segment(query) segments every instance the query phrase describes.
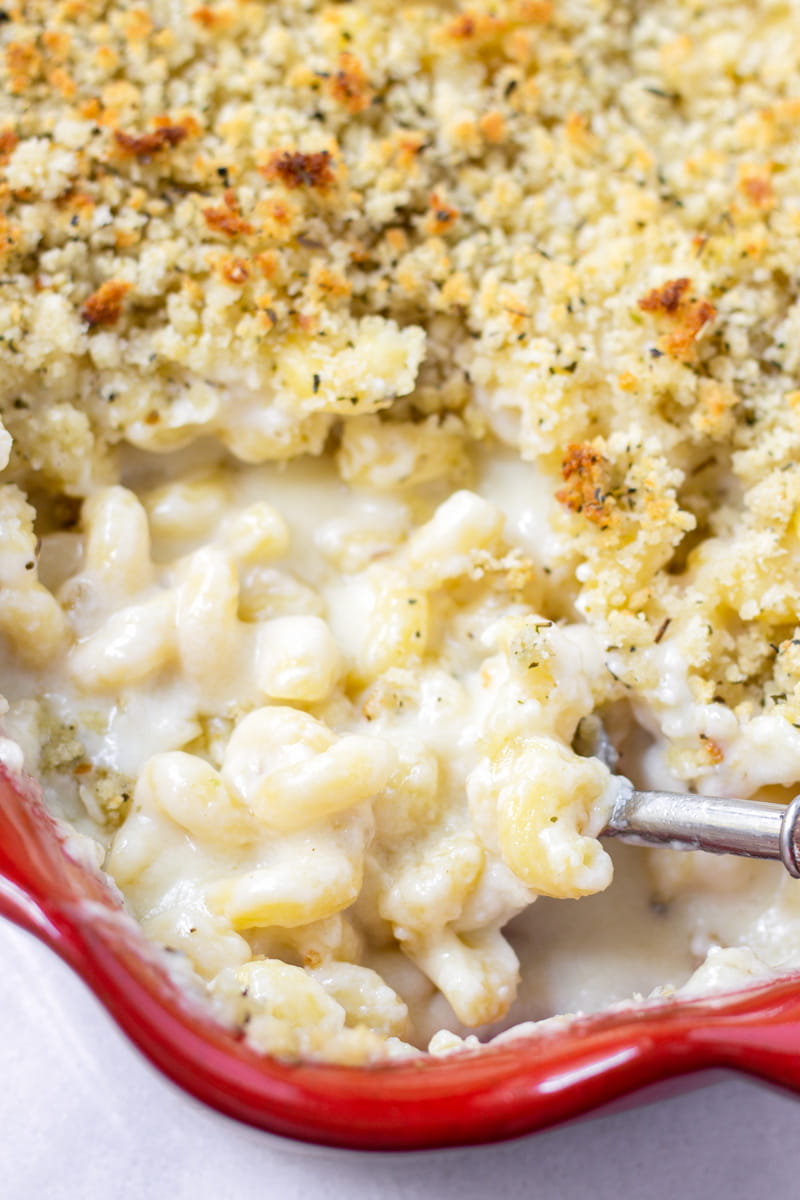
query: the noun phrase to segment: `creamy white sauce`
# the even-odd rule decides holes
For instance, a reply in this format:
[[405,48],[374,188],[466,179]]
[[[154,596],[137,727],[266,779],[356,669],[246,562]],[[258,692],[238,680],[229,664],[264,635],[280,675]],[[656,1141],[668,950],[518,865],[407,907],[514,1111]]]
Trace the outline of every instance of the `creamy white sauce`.
[[[479,454],[473,499],[432,484],[390,496],[344,486],[327,461],[308,459],[285,466],[233,466],[208,444],[158,461],[127,452],[122,480],[149,504],[153,557],[139,583],[123,560],[102,583],[81,534],[55,534],[43,544],[42,578],[64,598],[76,637],[43,667],[24,665],[7,645],[2,684],[11,708],[4,719],[3,762],[43,777],[47,802],[74,827],[82,855],[107,866],[150,935],[186,955],[228,1018],[255,1020],[254,1039],[271,1050],[361,1058],[380,1052],[347,1015],[355,994],[374,997],[370,1027],[387,1054],[409,1053],[408,1042],[449,1052],[472,1025],[483,1038],[513,1025],[682,988],[711,949],[715,960],[697,979],[710,990],[800,963],[794,893],[775,867],[615,846],[612,886],[570,902],[535,895],[575,895],[605,887],[611,869],[602,853],[591,868],[579,865],[610,811],[618,783],[600,775],[586,813],[565,783],[569,771],[590,769],[568,749],[577,721],[593,710],[596,682],[622,665],[564,605],[558,625],[530,606],[558,594],[558,539],[551,521],[553,481],[503,451]],[[742,727],[727,707],[693,703],[681,654],[669,641],[648,651],[659,677],[650,707],[636,709],[644,734],[629,722],[622,767],[643,784],[677,786],[664,759],[664,737],[707,735],[726,747],[726,769],[709,786],[747,793],[800,776],[800,733],[766,715]],[[319,795],[328,807],[337,788],[357,787],[339,815],[319,814],[275,834],[264,779],[287,763],[286,787],[313,770],[313,756],[354,734],[372,757]],[[538,803],[555,805],[530,850],[545,856],[535,871],[513,839],[529,835],[515,814],[540,760],[524,758],[531,738],[556,757]],[[211,672],[180,631],[197,607],[188,580],[214,566],[221,582],[206,587],[208,654],[227,620],[228,643]],[[118,684],[102,682],[130,639],[153,638],[166,605],[177,624],[152,668],[134,657]],[[290,732],[272,748],[244,736],[245,721],[282,712],[306,715],[309,749]],[[376,799],[346,780],[375,769],[378,794],[400,761],[413,766],[393,799]],[[240,513],[257,513],[275,551],[243,551]],[[232,563],[237,563],[240,614],[216,618],[213,609]],[[287,1009],[243,1009],[241,988],[265,997],[278,978]],[[224,803],[217,825],[212,806],[230,787],[259,818]],[[125,818],[118,833],[103,807],[117,785]],[[312,654],[309,683],[285,640],[312,636],[297,652]],[[402,815],[416,787],[423,789],[414,818]],[[127,612],[113,655],[106,634]],[[292,701],[263,688],[302,688]],[[187,495],[162,489],[169,480],[185,481]],[[379,647],[400,620],[400,641]],[[338,963],[351,957],[347,987]],[[413,637],[426,638],[426,654],[417,653]],[[308,1033],[317,1021],[329,1043]],[[529,591],[514,590],[515,571]]]

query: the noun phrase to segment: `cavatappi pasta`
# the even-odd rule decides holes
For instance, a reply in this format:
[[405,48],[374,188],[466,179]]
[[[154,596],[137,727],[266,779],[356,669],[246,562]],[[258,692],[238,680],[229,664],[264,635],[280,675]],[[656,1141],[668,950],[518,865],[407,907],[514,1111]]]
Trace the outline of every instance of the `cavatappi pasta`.
[[277,506],[264,500],[264,472],[209,466],[140,493],[119,485],[96,491],[84,506],[80,530],[47,536],[36,556],[30,507],[13,491],[19,543],[6,549],[8,583],[27,599],[7,611],[30,613],[24,633],[9,615],[8,635],[19,647],[20,669],[5,726],[30,751],[25,762],[86,830],[100,822],[108,848],[104,864],[153,938],[183,952],[218,997],[245,985],[251,1000],[279,991],[252,1027],[272,1050],[349,1056],[376,1053],[380,1036],[409,1034],[407,1006],[371,964],[405,956],[445,996],[462,1024],[479,1025],[501,1019],[515,996],[519,964],[501,928],[537,895],[579,897],[607,886],[612,864],[596,839],[615,788],[605,767],[569,749],[578,722],[596,704],[591,682],[603,677],[603,664],[581,624],[560,625],[541,614],[537,571],[520,546],[507,539],[502,509],[472,491],[458,490],[443,499],[390,499],[352,491],[327,522],[326,505],[342,487],[322,463],[273,477]]
[[800,5],[792,3],[502,0],[391,5],[382,0],[166,1],[8,0],[0,16],[0,651],[4,762],[39,778],[49,805],[86,838],[152,939],[182,956],[220,1015],[267,1052],[351,1062],[460,1047],[464,1035],[670,989],[711,990],[800,964],[798,886],[763,864],[620,850],[613,860],[598,839],[619,784],[603,764],[574,751],[580,721],[598,711],[637,782],[767,798],[790,796],[800,782],[800,379],[800,207]]

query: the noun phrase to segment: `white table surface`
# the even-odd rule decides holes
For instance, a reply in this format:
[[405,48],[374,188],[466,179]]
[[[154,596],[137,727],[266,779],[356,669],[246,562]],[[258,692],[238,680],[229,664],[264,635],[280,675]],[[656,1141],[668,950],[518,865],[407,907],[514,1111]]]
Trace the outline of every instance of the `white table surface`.
[[500,1146],[390,1157],[308,1149],[265,1136],[221,1117],[183,1096],[139,1057],[72,972],[32,938],[0,920],[0,1197],[4,1200],[234,1200],[258,1196],[278,1200],[424,1200],[513,1200],[530,1197],[557,1200],[701,1200],[797,1196],[800,1176],[800,1102],[733,1077],[685,1095]]

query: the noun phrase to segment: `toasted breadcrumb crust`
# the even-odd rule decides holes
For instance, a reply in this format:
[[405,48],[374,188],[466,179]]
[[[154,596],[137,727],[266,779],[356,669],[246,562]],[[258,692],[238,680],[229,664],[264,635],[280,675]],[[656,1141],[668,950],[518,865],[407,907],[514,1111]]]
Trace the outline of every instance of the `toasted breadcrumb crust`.
[[[718,0],[438,2],[395,5],[385,0],[111,4],[96,0],[7,0],[0,34],[0,418],[14,440],[8,479],[76,498],[115,477],[114,448],[121,442],[164,451],[210,433],[249,463],[320,452],[334,436],[350,478],[366,470],[363,444],[384,425],[421,429],[427,449],[459,471],[473,441],[497,436],[551,475],[568,548],[550,564],[554,588],[569,594],[623,662],[612,668],[618,694],[647,695],[658,685],[653,659],[639,654],[665,636],[691,664],[694,700],[730,704],[741,719],[774,708],[800,728],[797,596],[800,591],[800,138],[800,3]],[[713,741],[676,750],[675,770],[687,777],[717,754]]]
[[113,325],[121,316],[123,299],[131,287],[131,283],[108,280],[87,298],[80,311],[81,315],[88,326],[105,325]]

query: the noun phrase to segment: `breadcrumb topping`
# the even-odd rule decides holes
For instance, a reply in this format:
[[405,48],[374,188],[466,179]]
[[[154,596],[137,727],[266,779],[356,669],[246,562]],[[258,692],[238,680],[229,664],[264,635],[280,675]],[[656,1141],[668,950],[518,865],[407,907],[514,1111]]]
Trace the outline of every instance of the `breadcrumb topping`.
[[569,594],[609,648],[634,647],[614,676],[634,695],[656,686],[645,653],[660,629],[692,665],[694,697],[730,704],[741,717],[775,709],[800,726],[800,661],[795,651],[800,491],[800,294],[799,12],[797,3],[591,0],[488,0],[390,5],[386,0],[164,4],[150,0],[125,8],[98,0],[12,0],[0,31],[0,420],[13,439],[8,480],[78,498],[114,478],[116,445],[169,450],[210,434],[248,463],[341,449],[338,462],[354,478],[394,469],[368,460],[379,430],[408,457],[408,430],[460,472],[474,442],[493,437],[511,445],[550,477],[564,546],[549,565],[559,597]]
[[119,318],[122,312],[122,304],[125,296],[132,284],[120,281],[108,280],[89,296],[82,306],[80,312],[84,320],[90,327],[100,325],[113,325]]

